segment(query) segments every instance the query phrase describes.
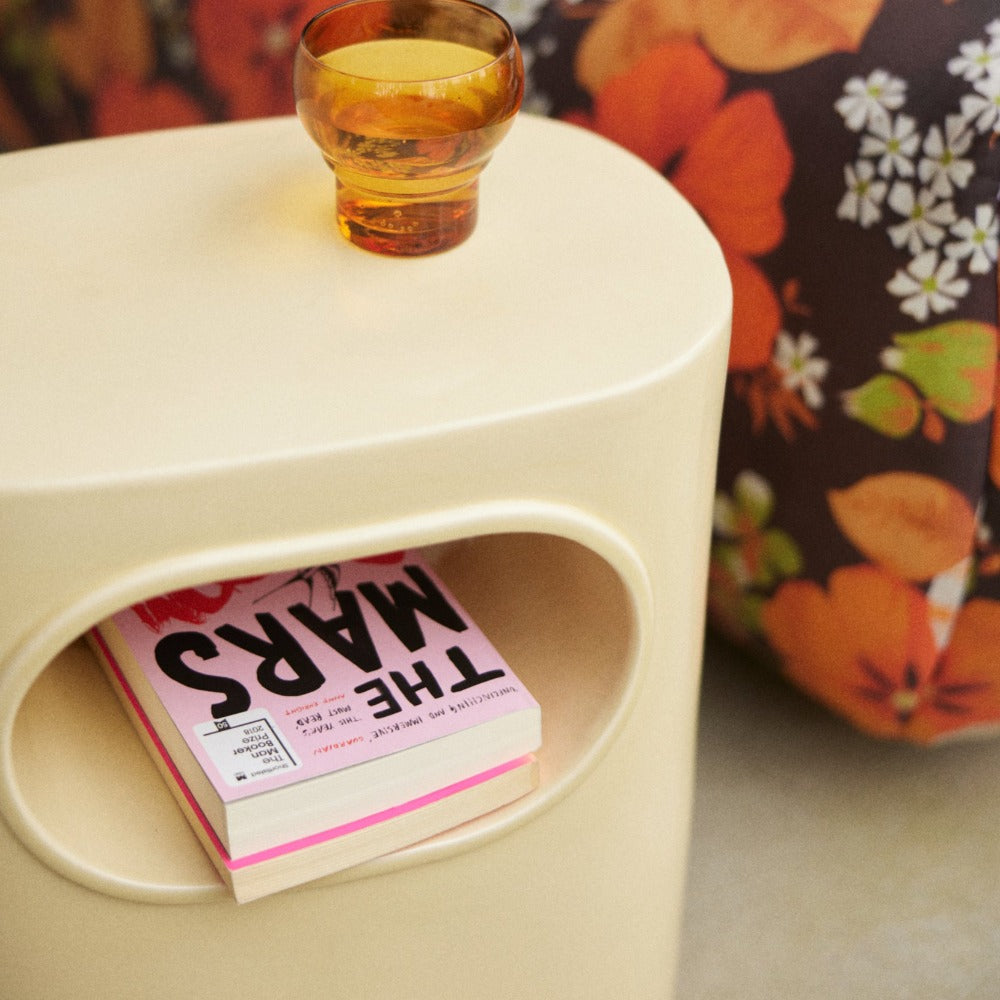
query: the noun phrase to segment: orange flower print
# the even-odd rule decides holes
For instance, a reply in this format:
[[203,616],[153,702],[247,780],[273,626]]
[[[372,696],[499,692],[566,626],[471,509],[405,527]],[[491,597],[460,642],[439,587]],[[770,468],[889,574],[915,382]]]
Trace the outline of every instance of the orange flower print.
[[726,256],[734,289],[734,323],[730,361],[732,370],[752,370],[768,363],[783,314],[777,294],[752,259],[773,250],[783,238],[785,222],[781,201],[792,174],[793,156],[769,94],[752,90],[725,101],[726,75],[699,45],[687,42],[665,42],[650,50],[626,71],[609,79],[594,97],[593,113],[566,116],[630,149],[666,175],[699,212],[716,235]]
[[147,85],[129,76],[119,75],[108,81],[95,95],[93,128],[96,135],[102,136],[117,135],[149,130],[200,124],[206,120],[200,106],[180,88],[170,83],[162,82]]
[[933,626],[934,612],[923,591],[874,565],[839,568],[831,574],[826,592],[815,583],[798,579],[784,584],[761,611],[765,632],[780,655],[789,679],[862,730],[876,736],[927,744],[969,727],[1000,724],[1000,665],[994,652],[1000,642],[1000,603],[979,599],[970,601],[958,611],[949,645],[941,651],[936,644]]
[[[994,384],[994,403],[990,442],[990,448],[988,462],[988,472],[990,481],[1000,489],[1000,364],[998,364]],[[1000,270],[998,270],[998,296],[1000,296]]]
[[777,72],[806,64],[832,53],[858,51],[884,0],[618,0],[605,6],[583,39],[578,56],[578,76],[582,85],[593,92],[599,90],[609,76],[615,75],[661,41],[669,39],[698,39],[720,64],[736,70],[760,73]]
[[200,64],[211,81],[228,103],[228,118],[241,119],[291,113],[294,109],[292,90],[292,64],[301,31],[314,8],[299,0],[247,0],[235,5],[226,0],[194,0],[191,6],[190,19],[198,47]]
[[595,95],[593,119],[581,117],[580,122],[635,152],[657,170],[661,170],[691,142],[722,102],[727,84],[727,76],[697,44],[666,44],[659,45],[628,68],[610,78]]
[[[76,88],[86,94],[94,94],[108,77],[126,75],[138,79],[152,72],[155,61],[154,37],[149,12],[143,0],[74,0],[52,6],[53,13],[59,12],[47,27],[48,42],[59,66]],[[44,4],[5,4],[0,0],[0,9],[23,7],[37,18],[43,17]]]

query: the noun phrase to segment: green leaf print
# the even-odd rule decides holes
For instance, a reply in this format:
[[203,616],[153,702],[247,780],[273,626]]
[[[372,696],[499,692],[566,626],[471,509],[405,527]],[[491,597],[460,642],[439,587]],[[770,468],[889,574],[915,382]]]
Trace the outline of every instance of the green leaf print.
[[919,395],[909,384],[899,377],[888,374],[878,374],[859,387],[844,393],[842,397],[843,407],[846,414],[888,437],[900,439],[910,435],[919,425],[923,411]]
[[882,361],[885,368],[907,378],[923,395],[929,404],[944,416],[955,422],[973,422],[985,416],[992,406],[996,348],[996,329],[988,324],[971,321],[953,321],[918,332],[894,334],[892,347],[883,352]]
[[886,372],[876,375],[860,386],[842,393],[842,405],[846,414],[882,434],[897,439],[907,437],[919,427],[930,441],[941,442],[946,432],[945,419],[958,423],[971,423],[986,417],[992,410],[997,359],[997,329],[990,324],[963,320],[945,323],[919,331],[893,334],[892,345],[882,352],[881,360]]
[[760,609],[774,587],[786,579],[802,572],[803,560],[799,547],[787,532],[768,525],[775,508],[775,495],[770,483],[754,471],[744,471],[735,478],[731,496],[717,491],[714,510],[714,534],[711,557],[709,595],[714,621],[735,637],[760,633]]

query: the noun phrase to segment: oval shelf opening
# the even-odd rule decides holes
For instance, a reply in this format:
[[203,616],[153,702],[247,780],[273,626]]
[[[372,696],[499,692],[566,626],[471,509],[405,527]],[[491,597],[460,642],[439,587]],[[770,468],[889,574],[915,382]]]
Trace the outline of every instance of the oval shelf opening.
[[[316,882],[309,886],[373,875],[470,848],[525,821],[547,807],[584,775],[606,746],[625,712],[637,670],[638,627],[634,605],[620,576],[603,558],[579,543],[551,534],[520,533],[476,536],[424,550],[436,570],[540,703],[543,723],[540,788],[516,803],[420,844]],[[83,639],[70,644],[38,677],[20,707],[14,729],[13,762],[22,799],[55,851],[92,876],[86,882],[113,894],[167,903],[219,898],[227,893],[141,743]]]

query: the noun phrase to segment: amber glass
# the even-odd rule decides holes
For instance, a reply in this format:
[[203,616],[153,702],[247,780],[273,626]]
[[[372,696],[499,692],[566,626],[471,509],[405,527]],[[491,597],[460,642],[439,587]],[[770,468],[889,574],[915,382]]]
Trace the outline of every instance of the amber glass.
[[294,81],[297,114],[335,173],[338,225],[345,238],[365,249],[387,255],[418,255],[444,251],[466,240],[476,226],[479,175],[519,109],[523,92],[523,67],[519,48],[511,27],[498,14],[468,0],[348,0],[318,14],[305,26],[296,55]]

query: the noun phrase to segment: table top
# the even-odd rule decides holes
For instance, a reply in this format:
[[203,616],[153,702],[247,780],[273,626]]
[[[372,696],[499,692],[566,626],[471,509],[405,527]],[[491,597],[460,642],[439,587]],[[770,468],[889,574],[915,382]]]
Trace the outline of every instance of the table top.
[[962,742],[931,750],[874,741],[852,730],[767,671],[712,640],[705,659],[691,861],[677,1000],[986,1000],[997,996],[1000,979],[1000,741]]
[[74,143],[0,156],[0,268],[11,294],[0,296],[0,487],[23,489],[54,482],[119,480],[330,447],[362,447],[370,441],[488,420],[622,391],[677,363],[726,323],[729,304],[722,255],[695,213],[653,169],[604,139],[569,125],[522,115],[482,176],[479,226],[467,243],[445,254],[419,259],[379,258],[349,245],[335,230],[334,178],[295,118],[280,118]]

